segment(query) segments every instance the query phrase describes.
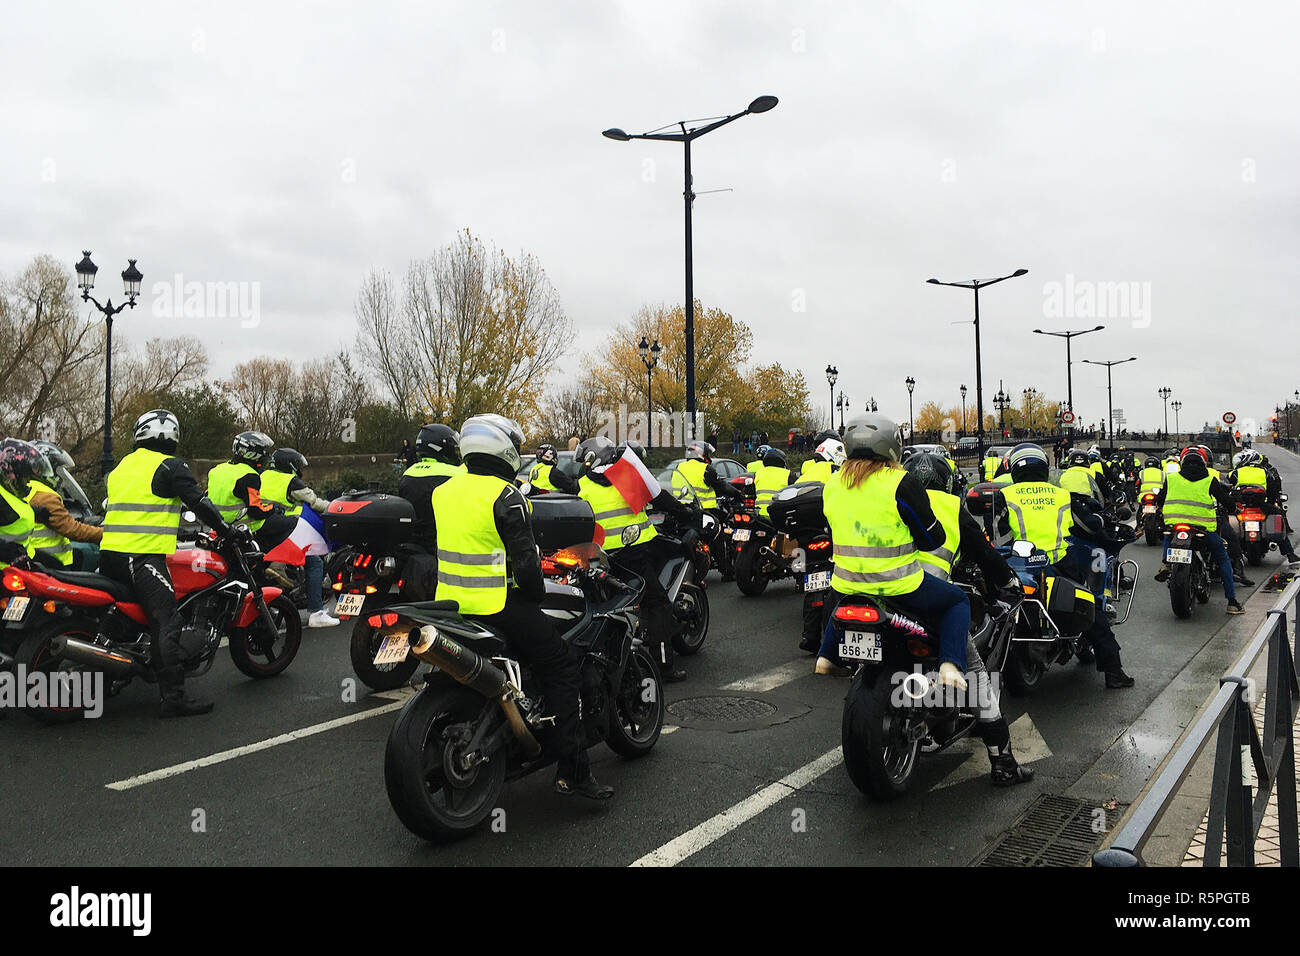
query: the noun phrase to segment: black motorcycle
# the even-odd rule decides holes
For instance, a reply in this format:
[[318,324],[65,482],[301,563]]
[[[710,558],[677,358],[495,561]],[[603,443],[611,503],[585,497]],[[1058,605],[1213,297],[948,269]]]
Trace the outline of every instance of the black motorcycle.
[[1169,546],[1166,560],[1170,570],[1167,582],[1172,610],[1176,617],[1183,619],[1190,618],[1195,604],[1207,604],[1209,599],[1211,561],[1206,529],[1198,526],[1183,524],[1167,525],[1165,530],[1169,535]]
[[[498,807],[504,783],[548,766],[555,759],[542,749],[554,719],[527,669],[506,655],[506,635],[459,616],[450,601],[392,606],[370,617],[389,657],[402,653],[435,666],[422,689],[405,705],[391,731],[385,752],[385,782],[391,805],[402,823],[413,833],[431,842],[448,842],[468,835]],[[642,757],[653,748],[663,727],[665,705],[657,661],[642,641],[634,608],[644,588],[640,579],[615,577],[600,546],[586,543],[559,551],[553,559],[565,569],[564,582],[548,582],[544,610],[565,628],[562,639],[571,644],[580,659],[582,726],[588,748],[603,741],[624,758]]]

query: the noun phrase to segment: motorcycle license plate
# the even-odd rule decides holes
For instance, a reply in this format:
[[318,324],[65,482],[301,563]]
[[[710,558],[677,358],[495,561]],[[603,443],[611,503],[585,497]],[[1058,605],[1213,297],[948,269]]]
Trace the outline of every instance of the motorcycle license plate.
[[1260,530],[1260,522],[1256,521],[1246,521],[1246,529],[1249,531],[1256,531],[1256,532]]
[[14,622],[21,621],[31,600],[28,596],[14,596],[9,599],[9,602],[3,614],[3,620]]
[[839,655],[842,659],[869,662],[883,662],[883,649],[881,635],[869,632],[846,631],[843,635],[839,648]]
[[1142,514],[1153,514],[1157,513],[1157,507],[1153,505],[1144,505]]
[[373,665],[395,664],[403,662],[407,657],[409,646],[407,634],[394,633],[385,637],[373,661]]
[[1192,551],[1189,549],[1170,549],[1168,556],[1168,561],[1172,563],[1188,564],[1192,563]]
[[338,597],[336,605],[336,615],[341,618],[349,618],[359,616],[363,608],[366,596],[362,594],[343,594]]
[[735,529],[732,533],[732,537],[733,541],[747,541],[750,539],[751,533],[750,529]]
[[807,574],[804,580],[804,591],[819,591],[829,589],[830,585],[831,571],[821,571]]

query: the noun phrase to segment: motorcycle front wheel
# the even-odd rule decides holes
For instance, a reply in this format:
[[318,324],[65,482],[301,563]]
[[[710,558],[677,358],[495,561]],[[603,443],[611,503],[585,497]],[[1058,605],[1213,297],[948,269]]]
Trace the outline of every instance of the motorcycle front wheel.
[[855,787],[864,794],[882,801],[893,800],[906,793],[913,782],[920,742],[908,738],[906,714],[891,704],[891,683],[884,671],[860,668],[853,678],[845,700],[842,718],[842,749],[846,770]]
[[707,591],[696,584],[684,583],[672,608],[672,613],[680,630],[673,637],[673,646],[676,652],[685,656],[693,655],[701,649],[706,639],[710,620],[710,607]]
[[249,677],[260,679],[272,677],[282,673],[292,662],[301,646],[302,624],[297,607],[288,596],[282,594],[266,604],[276,629],[272,633],[259,613],[249,627],[232,629],[229,635],[229,653],[236,668]]
[[653,748],[662,730],[666,706],[659,669],[652,653],[643,644],[632,651],[616,698],[613,702],[609,736],[606,741],[610,748],[623,757],[634,758],[643,756]]
[[1002,676],[1013,696],[1024,696],[1033,693],[1047,669],[1048,665],[1044,652],[1038,649],[1049,645],[1016,643],[1010,647]]

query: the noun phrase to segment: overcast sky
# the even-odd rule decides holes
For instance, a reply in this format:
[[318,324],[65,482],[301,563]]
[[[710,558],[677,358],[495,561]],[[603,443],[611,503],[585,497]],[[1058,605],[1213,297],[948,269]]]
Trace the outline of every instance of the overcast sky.
[[[502,2],[284,5],[223,3],[31,4],[7,7],[0,45],[5,130],[0,158],[0,272],[11,275],[42,251],[74,263],[88,247],[101,269],[97,291],[120,298],[118,273],[133,256],[145,275],[145,302],[116,326],[136,340],[188,330],[206,342],[219,374],[253,353],[318,356],[354,342],[353,300],[363,275],[375,265],[399,272],[467,227],[496,246],[539,256],[580,334],[566,367],[645,303],[680,302],[683,292],[681,146],[601,138],[610,125],[638,133],[680,120],[737,112],[759,93],[779,96],[780,106],[712,133],[693,146],[696,190],[727,189],[695,201],[695,294],[750,324],[756,358],[802,369],[824,408],[828,361],[856,410],[873,394],[883,412],[907,420],[906,376],[917,379],[916,400],[958,404],[960,383],[975,389],[971,292],[925,285],[927,277],[961,280],[1030,271],[981,294],[986,409],[1001,379],[1016,397],[1025,386],[1065,398],[1065,344],[1030,330],[1108,327],[1075,342],[1075,406],[1084,422],[1106,416],[1106,371],[1077,360],[1139,357],[1115,372],[1115,400],[1134,429],[1161,425],[1161,384],[1183,400],[1183,429],[1232,411],[1262,419],[1300,384],[1292,313],[1300,279],[1296,38],[1300,11],[1294,4],[907,2],[840,3]],[[150,293],[179,274],[191,281],[256,284],[261,320],[169,318]]]

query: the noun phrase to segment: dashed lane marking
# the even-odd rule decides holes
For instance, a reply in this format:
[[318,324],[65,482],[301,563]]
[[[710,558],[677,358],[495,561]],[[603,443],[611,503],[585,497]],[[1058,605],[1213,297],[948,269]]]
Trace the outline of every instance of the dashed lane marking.
[[742,678],[721,686],[719,690],[763,693],[768,692],[813,672],[808,658],[798,660],[791,661],[747,678]]

